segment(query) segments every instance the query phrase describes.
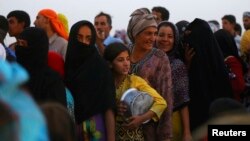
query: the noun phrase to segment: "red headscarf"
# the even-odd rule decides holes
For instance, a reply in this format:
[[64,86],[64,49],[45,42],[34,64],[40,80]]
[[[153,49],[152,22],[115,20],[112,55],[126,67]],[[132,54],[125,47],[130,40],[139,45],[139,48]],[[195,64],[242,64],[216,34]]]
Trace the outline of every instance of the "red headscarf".
[[55,52],[51,51],[49,51],[48,54],[48,66],[55,71],[59,73],[62,78],[64,78],[64,61],[62,56]]
[[64,27],[62,22],[59,20],[58,16],[55,11],[54,11],[50,9],[44,9],[40,11],[39,12],[38,14],[42,15],[50,20],[51,25],[54,31],[60,36],[67,40],[68,40],[68,35]]

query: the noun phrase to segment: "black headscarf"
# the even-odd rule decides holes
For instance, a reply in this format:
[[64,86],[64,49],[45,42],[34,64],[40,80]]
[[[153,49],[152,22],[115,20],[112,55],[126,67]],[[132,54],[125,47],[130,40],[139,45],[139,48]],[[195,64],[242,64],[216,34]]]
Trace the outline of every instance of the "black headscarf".
[[190,96],[191,101],[189,106],[190,108],[190,119],[191,129],[195,129],[198,126],[205,122],[208,118],[208,113],[211,102],[218,98],[223,97],[232,97],[232,90],[229,79],[224,62],[224,58],[222,54],[218,44],[207,22],[203,20],[199,19],[195,19],[194,21],[190,23],[185,32],[184,39],[184,43],[188,43],[190,47],[194,48],[195,54],[192,59],[189,71]]
[[245,62],[241,59],[238,53],[237,45],[236,44],[233,36],[227,31],[223,29],[219,29],[221,30],[216,31],[214,34],[218,43],[225,59],[226,58],[229,56],[233,56],[235,57],[241,62],[243,71],[245,73],[247,71],[247,67]]
[[168,21],[163,21],[161,22],[160,22],[157,28],[159,32],[159,29],[163,26],[168,26],[172,29],[174,37],[174,43],[173,48],[169,51],[165,53],[168,55],[168,56],[170,60],[170,64],[174,57],[175,58],[180,58],[179,55],[178,49],[179,43],[179,34],[178,29],[175,24],[172,23]]
[[[114,81],[111,72],[106,63],[99,54],[95,46],[96,34],[95,28],[94,28],[93,24],[88,21],[79,21],[72,26],[70,33],[67,51],[66,55],[65,68],[65,81],[67,86],[71,91],[75,101],[75,115],[77,123],[80,123],[94,115],[100,113],[104,113],[107,109],[114,108],[115,104],[115,90]],[[90,28],[91,32],[91,41],[89,45],[81,43],[77,40],[77,35],[79,30],[82,26],[86,26]]]
[[65,88],[62,80],[58,74],[49,68],[47,64],[48,52],[48,44],[49,44],[47,35],[44,30],[39,28],[33,27],[28,27],[20,34],[19,39],[21,39],[27,41],[27,46],[16,46],[16,52],[17,62],[23,66],[28,72],[30,76],[30,78],[27,84],[28,89],[30,90],[31,94],[37,102],[55,101],[60,103],[66,106],[66,97]]

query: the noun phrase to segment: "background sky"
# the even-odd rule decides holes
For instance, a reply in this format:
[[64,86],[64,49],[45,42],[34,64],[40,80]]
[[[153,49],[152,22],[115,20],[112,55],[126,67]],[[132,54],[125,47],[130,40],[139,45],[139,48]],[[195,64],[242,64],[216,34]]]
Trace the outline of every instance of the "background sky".
[[[241,24],[243,29],[242,19],[242,15],[244,11],[250,11],[250,0],[0,0],[0,14],[6,16],[10,11],[15,10],[23,10],[29,13],[31,20],[32,26],[38,12],[42,9],[47,8],[51,8],[57,12],[62,13],[69,19],[69,28],[75,23],[80,20],[88,20],[93,22],[95,15],[102,11],[108,13],[112,16],[113,26],[111,33],[113,36],[115,29],[127,29],[128,22],[130,18],[129,15],[136,9],[140,8],[145,7],[150,9],[155,6],[163,6],[167,8],[170,13],[170,17],[169,21],[176,23],[181,20],[186,20],[190,22],[196,18],[200,18],[204,20],[217,20],[221,25],[221,19],[224,15],[229,14],[235,15],[237,22]],[[14,41],[14,39],[8,37],[6,40],[7,44]]]

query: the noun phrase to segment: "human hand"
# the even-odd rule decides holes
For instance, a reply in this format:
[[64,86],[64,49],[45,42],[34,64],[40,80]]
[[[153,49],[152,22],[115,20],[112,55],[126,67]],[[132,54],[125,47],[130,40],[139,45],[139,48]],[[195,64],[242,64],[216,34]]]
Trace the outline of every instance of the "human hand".
[[117,111],[118,115],[123,116],[125,115],[123,114],[127,111],[127,107],[126,104],[122,103],[124,102],[119,102],[117,105]]
[[128,129],[134,129],[139,127],[143,122],[143,120],[141,116],[133,116],[128,119],[128,123],[127,124],[123,124],[124,127]]
[[195,54],[194,48],[192,48],[188,45],[190,44],[186,44],[184,45],[185,51],[185,61],[188,68],[189,68],[193,57]]

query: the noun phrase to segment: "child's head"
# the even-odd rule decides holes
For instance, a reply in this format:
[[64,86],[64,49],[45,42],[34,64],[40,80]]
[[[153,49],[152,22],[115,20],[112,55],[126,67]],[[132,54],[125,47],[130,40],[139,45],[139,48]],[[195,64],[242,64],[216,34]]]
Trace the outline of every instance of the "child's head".
[[113,43],[109,45],[108,45],[104,52],[104,59],[108,61],[109,65],[113,72],[120,74],[128,74],[128,72],[130,68],[130,54],[129,50],[124,44],[120,43]]
[[76,139],[76,134],[75,125],[73,121],[73,119],[71,119],[70,115],[65,107],[58,103],[52,102],[45,102],[47,103],[42,103],[40,106],[46,118],[49,130],[50,140],[53,141],[75,141]]

